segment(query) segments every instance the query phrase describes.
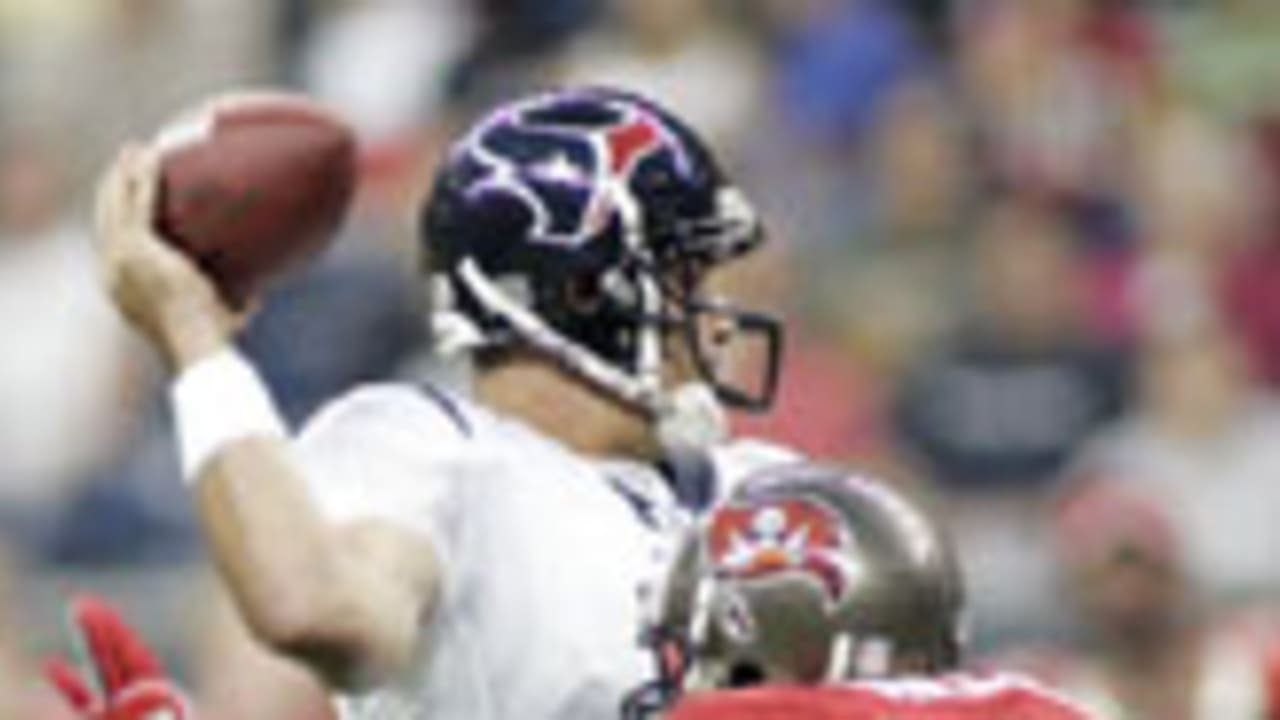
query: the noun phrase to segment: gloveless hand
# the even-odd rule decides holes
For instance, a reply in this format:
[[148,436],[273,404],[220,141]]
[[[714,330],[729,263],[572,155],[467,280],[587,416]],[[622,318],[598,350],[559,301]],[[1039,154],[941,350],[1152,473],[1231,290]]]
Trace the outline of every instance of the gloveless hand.
[[95,221],[98,257],[112,300],[131,325],[147,338],[175,372],[227,346],[243,324],[244,316],[232,310],[220,296],[211,280],[183,253],[159,237],[153,226],[159,174],[155,151],[132,144],[124,148],[103,179],[98,191]]

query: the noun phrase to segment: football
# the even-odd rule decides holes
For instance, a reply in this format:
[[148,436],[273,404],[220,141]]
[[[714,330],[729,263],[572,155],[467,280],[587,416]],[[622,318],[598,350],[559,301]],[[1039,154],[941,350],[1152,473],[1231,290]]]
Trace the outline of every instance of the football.
[[335,235],[350,202],[356,178],[356,138],[350,127],[332,112],[301,95],[274,93],[232,93],[207,100],[166,125],[153,141],[159,154],[159,182],[155,224],[159,234],[189,255],[215,283],[227,302],[241,308],[265,283],[323,250]]

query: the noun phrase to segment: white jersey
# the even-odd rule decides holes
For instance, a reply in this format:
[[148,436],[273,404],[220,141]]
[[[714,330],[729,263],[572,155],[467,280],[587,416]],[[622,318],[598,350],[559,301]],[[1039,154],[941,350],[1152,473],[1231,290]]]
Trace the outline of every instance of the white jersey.
[[[339,699],[343,720],[596,720],[618,717],[625,696],[652,679],[653,661],[640,639],[659,582],[687,517],[659,472],[641,464],[592,462],[520,423],[433,389],[401,385],[374,385],[354,391],[324,408],[299,436],[298,449],[315,498],[330,520],[341,522],[367,518],[391,523],[423,537],[437,554],[441,570],[440,594],[430,619],[421,626],[416,662],[400,677],[365,694]],[[752,444],[746,452],[720,452],[753,465],[779,458]]]

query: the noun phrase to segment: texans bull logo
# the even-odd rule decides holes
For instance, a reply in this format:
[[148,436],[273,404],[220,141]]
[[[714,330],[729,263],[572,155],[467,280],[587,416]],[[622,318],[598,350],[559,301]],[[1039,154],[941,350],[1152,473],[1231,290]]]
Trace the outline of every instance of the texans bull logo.
[[792,498],[774,501],[724,507],[714,513],[707,532],[707,549],[716,574],[722,578],[748,581],[773,579],[796,574],[809,577],[823,593],[829,607],[843,601],[856,578],[858,569],[850,557],[854,539],[835,511],[816,500]]
[[464,145],[483,165],[487,175],[468,192],[472,198],[497,193],[517,199],[531,214],[530,238],[535,242],[566,247],[579,247],[599,235],[622,209],[620,195],[626,192],[632,173],[643,159],[664,149],[675,148],[657,120],[640,111],[620,110],[614,121],[597,125],[567,124],[538,120],[536,107],[503,115],[479,129]]

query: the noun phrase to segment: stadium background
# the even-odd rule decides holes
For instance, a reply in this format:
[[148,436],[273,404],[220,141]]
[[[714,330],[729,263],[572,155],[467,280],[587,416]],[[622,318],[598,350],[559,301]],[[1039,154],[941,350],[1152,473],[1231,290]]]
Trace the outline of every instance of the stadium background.
[[[177,472],[161,380],[150,356],[120,327],[94,281],[87,222],[93,179],[124,137],[145,135],[176,109],[213,90],[249,84],[291,85],[318,95],[348,114],[366,141],[361,197],[337,249],[280,287],[245,342],[295,423],[325,398],[359,380],[428,373],[417,287],[411,282],[414,211],[444,137],[491,102],[549,83],[616,83],[665,101],[711,139],[769,220],[774,247],[740,273],[739,287],[788,316],[791,349],[779,408],[740,426],[879,473],[920,494],[957,535],[971,585],[975,642],[981,653],[1058,656],[1097,638],[1065,572],[1106,522],[1139,529],[1146,551],[1170,566],[1202,618],[1265,617],[1280,585],[1280,91],[1280,4],[1270,0],[472,0],[0,0],[0,557],[0,718],[42,707],[35,660],[61,642],[60,606],[69,590],[92,589],[118,601],[156,640],[218,718],[319,717],[298,680],[245,653],[208,573]],[[1081,485],[1140,493],[1141,507],[1063,517]]]

